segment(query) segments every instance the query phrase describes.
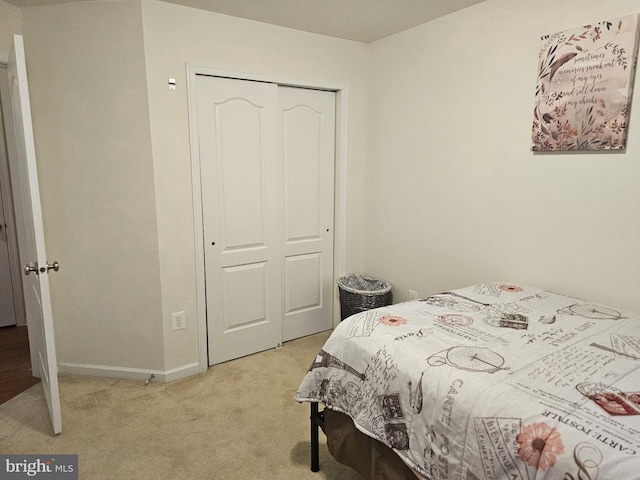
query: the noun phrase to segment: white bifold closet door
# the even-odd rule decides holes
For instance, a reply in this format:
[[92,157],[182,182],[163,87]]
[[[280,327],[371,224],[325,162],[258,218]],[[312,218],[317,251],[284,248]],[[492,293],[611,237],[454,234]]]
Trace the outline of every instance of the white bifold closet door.
[[281,86],[270,83],[198,75],[196,79],[197,113],[204,235],[208,345],[211,365],[274,347],[282,342],[332,328],[335,123],[335,94],[331,92]]

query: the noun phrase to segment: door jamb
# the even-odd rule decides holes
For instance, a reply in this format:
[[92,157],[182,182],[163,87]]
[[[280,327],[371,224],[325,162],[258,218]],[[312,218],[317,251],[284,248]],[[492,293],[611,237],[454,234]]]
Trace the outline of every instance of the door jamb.
[[[197,326],[198,360],[200,372],[206,372],[209,366],[208,358],[207,335],[204,250],[203,227],[203,207],[202,202],[198,132],[196,130],[196,76],[201,75],[273,83],[278,85],[332,91],[336,93],[336,114],[334,202],[334,280],[345,273],[345,262],[347,230],[346,216],[347,156],[348,94],[348,83],[296,79],[288,77],[272,76],[230,71],[187,64],[187,88],[193,200],[196,274],[196,290],[195,311]],[[339,317],[337,295],[334,291],[333,312],[333,326]]]

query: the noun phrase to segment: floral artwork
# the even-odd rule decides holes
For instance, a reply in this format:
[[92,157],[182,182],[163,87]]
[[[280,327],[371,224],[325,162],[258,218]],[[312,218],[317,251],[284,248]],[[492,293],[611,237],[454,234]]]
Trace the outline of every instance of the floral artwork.
[[560,435],[556,429],[548,426],[545,422],[541,422],[523,426],[522,431],[516,436],[516,440],[519,446],[518,451],[519,456],[531,467],[541,470],[545,470],[553,466],[556,461],[556,457],[564,452],[564,447]]
[[637,52],[638,28],[638,15],[631,15],[610,21],[603,21],[571,30],[543,36],[539,58],[532,138],[532,151],[583,151],[625,149]]
[[380,323],[382,323],[389,326],[397,326],[404,325],[408,322],[403,318],[399,316],[391,315],[386,315],[380,318]]
[[522,287],[516,286],[517,285],[506,284],[502,284],[501,286],[500,284],[500,289],[506,292],[519,292],[523,291]]

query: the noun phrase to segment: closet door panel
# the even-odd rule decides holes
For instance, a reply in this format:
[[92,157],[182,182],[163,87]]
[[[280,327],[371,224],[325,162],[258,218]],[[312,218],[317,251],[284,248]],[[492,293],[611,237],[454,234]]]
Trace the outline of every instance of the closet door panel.
[[284,239],[283,251],[285,267],[284,271],[285,315],[283,321],[283,337],[285,341],[326,330],[332,328],[333,268],[334,171],[335,155],[335,93],[323,91],[286,87],[279,87],[279,100],[283,162],[284,168]]
[[208,344],[210,365],[275,347],[281,342],[282,292],[282,167],[278,150],[277,85],[198,75],[196,80],[197,96],[197,114],[203,212]]

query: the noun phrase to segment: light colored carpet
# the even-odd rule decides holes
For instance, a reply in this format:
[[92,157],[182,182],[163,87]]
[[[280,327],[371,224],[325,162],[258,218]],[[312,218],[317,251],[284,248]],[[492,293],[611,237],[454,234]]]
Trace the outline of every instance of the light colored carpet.
[[328,336],[328,332],[285,343],[282,348],[267,351],[212,367],[205,373],[166,384],[76,376],[60,376],[60,387],[63,422],[63,434],[51,436],[46,404],[40,383],[0,406],[0,452],[6,454],[79,454],[79,478],[83,480],[111,479],[183,479],[354,480],[363,478],[352,470],[337,463],[328,453],[325,437],[321,432],[320,473],[310,473],[309,405],[296,403],[294,396],[299,384],[318,351]]

